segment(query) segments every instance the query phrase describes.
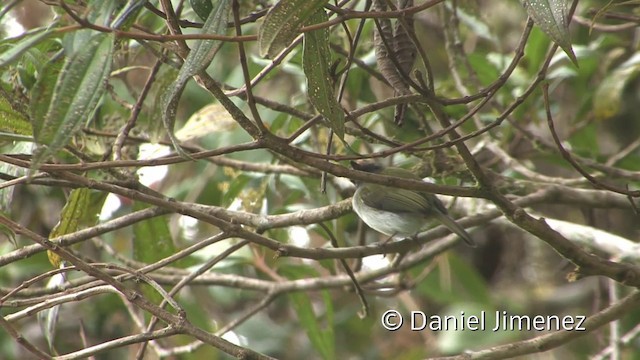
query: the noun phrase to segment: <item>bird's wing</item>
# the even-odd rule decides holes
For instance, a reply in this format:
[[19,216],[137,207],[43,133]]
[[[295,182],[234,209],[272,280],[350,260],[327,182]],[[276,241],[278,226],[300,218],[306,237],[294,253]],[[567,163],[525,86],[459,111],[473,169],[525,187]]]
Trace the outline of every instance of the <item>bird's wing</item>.
[[[390,191],[383,186],[369,184],[366,188],[362,189],[364,192],[362,198],[365,205],[382,210],[399,213],[408,212],[414,213],[419,212],[423,212],[427,213],[433,211],[433,206],[425,196],[415,196],[415,191],[395,188]],[[439,208],[437,204],[434,205]]]
[[447,209],[442,202],[437,196],[433,196],[432,199],[432,204],[441,214],[448,215],[448,213]]

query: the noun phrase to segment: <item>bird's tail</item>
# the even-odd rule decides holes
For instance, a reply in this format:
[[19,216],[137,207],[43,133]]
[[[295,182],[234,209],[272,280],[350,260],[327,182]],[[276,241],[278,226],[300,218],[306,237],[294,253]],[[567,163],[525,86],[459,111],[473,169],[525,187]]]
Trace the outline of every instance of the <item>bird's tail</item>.
[[435,210],[435,214],[439,221],[453,232],[463,239],[468,245],[472,247],[476,247],[476,244],[464,228],[463,228],[454,220],[448,215]]

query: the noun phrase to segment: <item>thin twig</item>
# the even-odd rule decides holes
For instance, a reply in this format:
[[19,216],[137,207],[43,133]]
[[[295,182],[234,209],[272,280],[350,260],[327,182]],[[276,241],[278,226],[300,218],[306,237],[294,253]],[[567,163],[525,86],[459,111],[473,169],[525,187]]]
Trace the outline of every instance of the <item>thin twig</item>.
[[122,159],[122,147],[130,132],[135,125],[142,108],[144,102],[148,95],[152,85],[155,81],[158,72],[162,63],[160,60],[157,60],[151,70],[139,96],[135,104],[127,121],[120,131],[114,142],[112,149],[115,161]]
[[[358,314],[361,319],[366,318],[369,314],[369,306],[363,291],[355,276],[353,272],[347,263],[344,259],[338,259],[342,266],[345,271],[351,280],[357,295],[362,305],[361,309]],[[324,229],[331,241],[332,246],[336,248],[339,247],[338,241],[330,230],[323,222],[319,223],[320,227]]]
[[544,84],[542,88],[547,119],[547,123],[554,141],[563,158],[577,171],[593,185],[597,189],[604,189],[632,197],[640,197],[640,190],[631,191],[627,189],[605,183],[600,181],[586,171],[574,160],[572,156],[564,147],[556,132],[550,107],[548,89],[548,84]]

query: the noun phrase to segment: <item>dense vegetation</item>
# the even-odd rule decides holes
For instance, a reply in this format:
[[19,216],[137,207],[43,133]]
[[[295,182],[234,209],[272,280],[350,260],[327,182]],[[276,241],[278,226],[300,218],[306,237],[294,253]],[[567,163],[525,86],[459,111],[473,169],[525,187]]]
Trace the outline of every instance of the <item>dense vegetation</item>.
[[[638,28],[640,15],[633,2],[563,1],[270,1],[206,0],[178,1],[16,0],[2,2],[0,14],[0,197],[2,240],[0,244],[0,358],[65,358],[241,358],[410,359],[468,354],[490,360],[549,351],[554,358],[629,359],[640,351],[640,268],[639,223],[640,141]],[[363,225],[350,209],[354,183],[365,181],[438,194],[452,214],[479,246],[470,248],[440,225],[413,237],[395,242]],[[351,169],[350,161],[371,161],[409,169],[430,182],[376,176]],[[396,310],[406,321],[396,332],[383,328],[387,310]],[[494,330],[496,317],[519,321],[523,329]],[[427,329],[412,332],[410,319],[430,320]],[[458,322],[443,331],[446,315]],[[539,328],[524,322],[542,318]]]

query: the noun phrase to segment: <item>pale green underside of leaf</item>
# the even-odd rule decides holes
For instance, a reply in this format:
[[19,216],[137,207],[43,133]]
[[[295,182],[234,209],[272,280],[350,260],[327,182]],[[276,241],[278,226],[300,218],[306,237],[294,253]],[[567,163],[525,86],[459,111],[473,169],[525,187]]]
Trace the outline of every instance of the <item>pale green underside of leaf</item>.
[[621,65],[606,77],[602,81],[599,85],[594,94],[593,107],[595,117],[599,120],[606,120],[618,114],[622,108],[623,102],[624,90],[627,84],[632,80],[637,77],[640,72],[640,56],[635,56],[630,59]]
[[260,55],[264,57],[272,58],[288,46],[299,34],[299,30],[307,20],[326,4],[326,0],[283,0],[274,5],[266,16],[264,21],[259,30],[258,35],[258,40]]
[[552,39],[557,45],[561,47],[573,63],[578,66],[577,59],[572,48],[568,29],[567,16],[567,9],[565,0],[521,0],[528,14],[544,33]]
[[[86,213],[89,205],[89,200],[90,190],[87,188],[81,188],[72,190],[66,203],[61,212],[59,221],[49,235],[49,239],[72,233],[78,230],[80,221]],[[50,262],[55,268],[59,268],[62,260],[57,254],[48,250],[47,252]]]
[[66,203],[61,212],[60,220],[51,232],[49,238],[53,238],[74,232],[78,230],[80,221],[85,215],[89,205],[90,191],[88,188],[79,188],[71,191]]

